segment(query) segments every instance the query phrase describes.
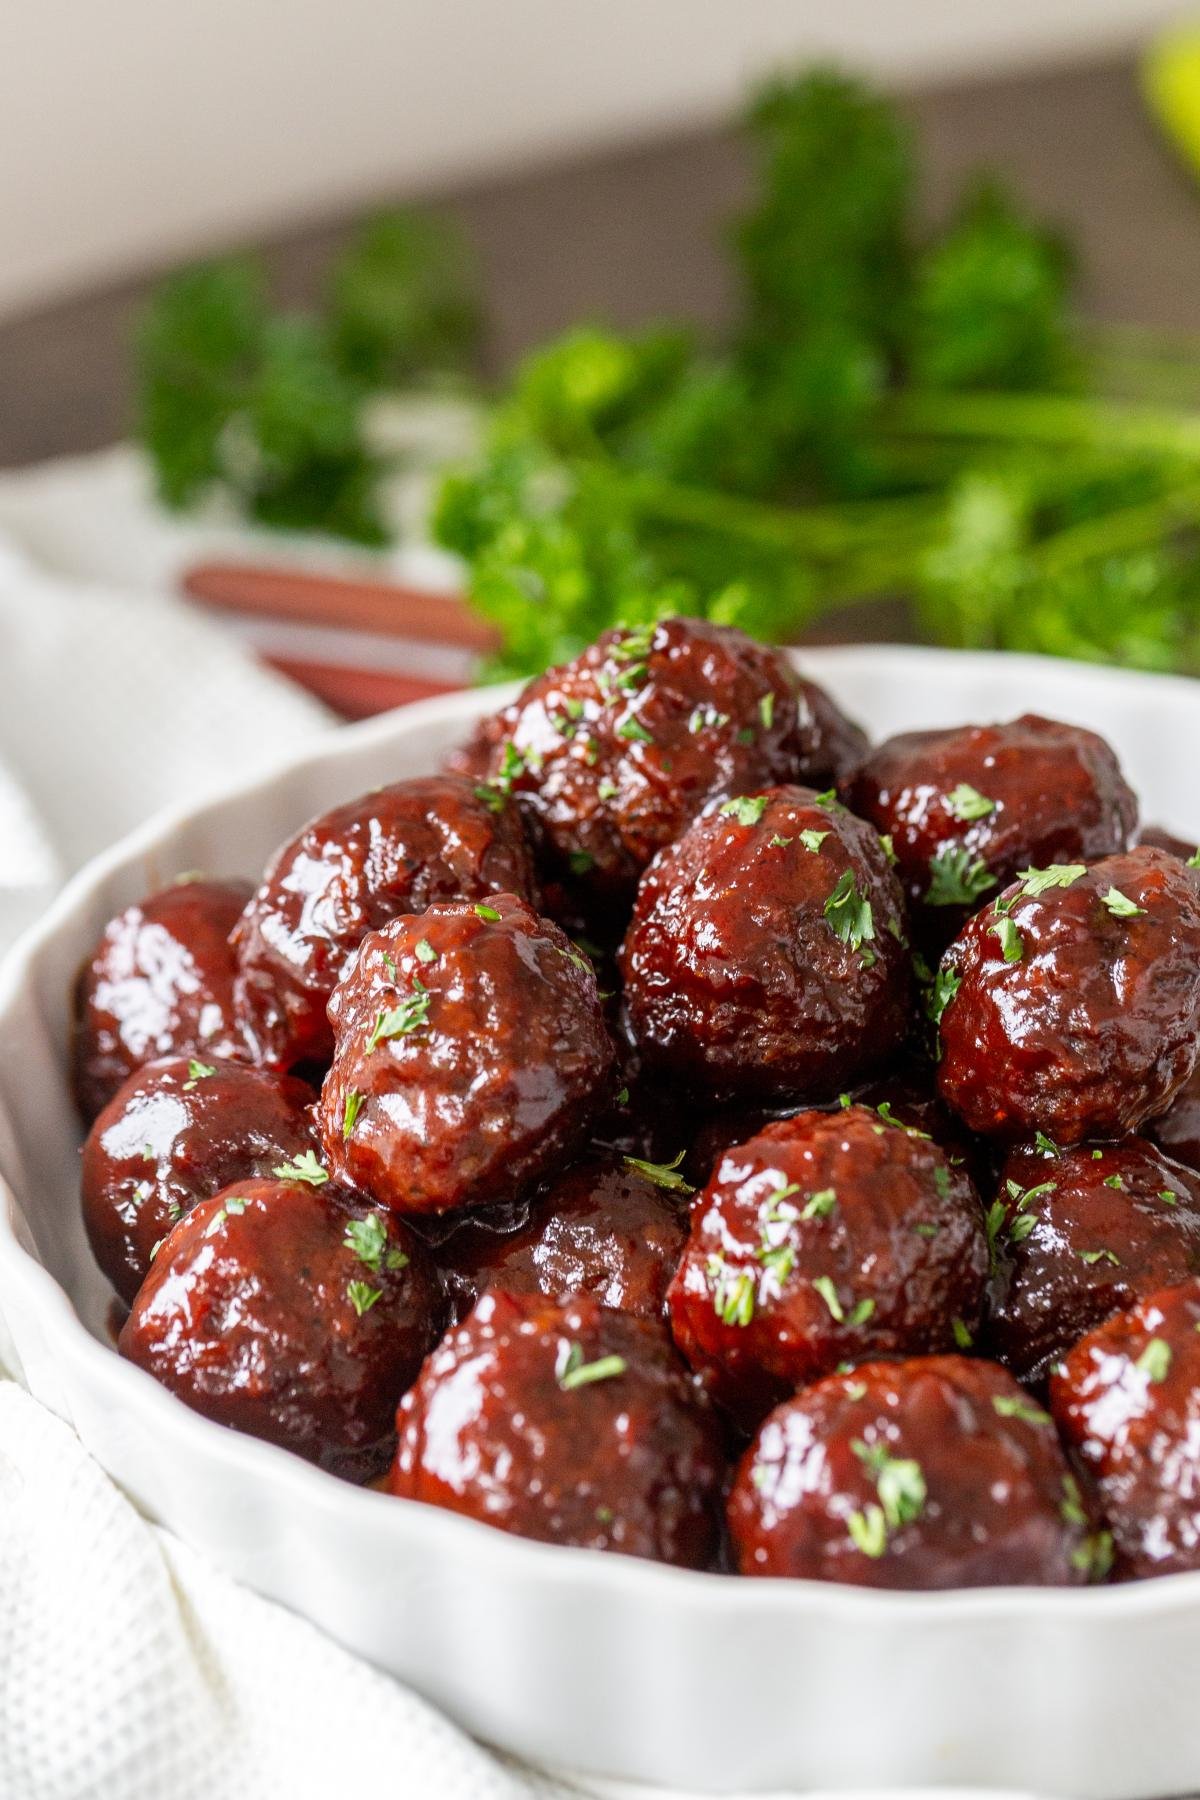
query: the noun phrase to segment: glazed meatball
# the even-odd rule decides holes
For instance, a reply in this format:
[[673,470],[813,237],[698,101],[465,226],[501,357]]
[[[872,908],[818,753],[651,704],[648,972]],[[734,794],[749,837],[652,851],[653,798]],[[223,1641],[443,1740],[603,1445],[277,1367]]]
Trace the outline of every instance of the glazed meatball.
[[228,939],[251,890],[247,883],[185,878],[129,907],[110,922],[80,974],[76,988],[73,1051],[74,1088],[81,1115],[90,1123],[135,1069],[158,1057],[188,1054],[248,1059],[246,1043],[236,1021],[233,994],[234,962]]
[[[833,1110],[853,1101],[877,1111],[884,1122],[895,1122],[928,1136],[974,1177],[978,1140],[972,1140],[936,1095],[934,1075],[918,1064],[905,1062],[831,1100],[820,1104],[815,1110]],[[799,1109],[794,1105],[763,1108],[744,1103],[708,1111],[697,1127],[683,1161],[683,1171],[697,1186],[707,1183],[723,1153],[732,1146],[742,1144],[775,1120],[794,1116]]]
[[1118,1575],[1145,1577],[1200,1568],[1200,1280],[1192,1279],[1144,1299],[1110,1319],[1076,1345],[1050,1378],[1050,1404],[1063,1439],[1090,1473],[1114,1541]]
[[766,1419],[737,1469],[728,1505],[728,1528],[737,1570],[744,1575],[819,1579],[886,1589],[1078,1584],[1105,1571],[1105,1543],[1090,1531],[1086,1509],[1047,1414],[999,1366],[949,1355],[863,1365],[846,1374],[832,1375],[777,1407]]
[[381,788],[318,817],[279,850],[235,929],[238,1008],[262,1060],[283,1068],[307,1061],[327,1061],[333,1046],[326,1011],[334,987],[365,934],[399,915],[422,913],[432,902],[456,898],[483,899],[504,891],[534,897],[532,860],[517,809],[496,789],[483,790],[463,778],[447,775],[406,780]]
[[826,805],[807,789],[787,787],[716,804],[652,862],[640,884],[633,918],[620,953],[628,1025],[648,1068],[658,1069],[717,1099],[808,1099],[829,1096],[893,1052],[906,1030],[909,978],[900,892],[875,831],[835,804]]
[[337,1193],[318,1170],[303,1180],[240,1181],[197,1205],[174,1229],[156,1255],[118,1340],[119,1351],[206,1417],[286,1448],[335,1473],[363,1479],[382,1470],[392,1452],[394,1408],[437,1336],[443,1306],[440,1288],[426,1252],[401,1222]]
[[269,1177],[275,1167],[319,1148],[310,1117],[316,1095],[300,1080],[226,1061],[179,1058],[152,1062],[130,1077],[95,1121],[82,1152],[82,1203],[85,1226],[96,1260],[124,1301],[131,1302],[148,1271],[156,1245],[201,1200],[240,1180]]
[[997,1257],[988,1337],[991,1350],[1025,1382],[1040,1382],[1056,1357],[1114,1311],[1130,1306],[1137,1297],[1200,1272],[1200,1181],[1142,1139],[1101,1146],[1082,1145],[1048,1154],[1030,1146],[1012,1151],[1003,1167],[999,1193],[988,1219]]
[[859,1106],[834,1113],[807,1112],[768,1126],[760,1135],[725,1152],[712,1179],[693,1202],[688,1243],[667,1297],[674,1340],[694,1369],[705,1374],[715,1394],[741,1421],[753,1424],[780,1398],[849,1360],[944,1349],[973,1341],[981,1313],[988,1263],[983,1214],[970,1180],[931,1140]]
[[479,746],[491,740],[490,778],[516,794],[534,822],[551,873],[569,879],[602,915],[629,903],[642,870],[658,850],[675,839],[708,801],[791,779],[824,785],[845,773],[865,751],[865,739],[818,687],[799,676],[784,651],[757,644],[738,631],[696,619],[670,618],[653,625],[607,632],[575,661],[532,680],[498,725],[479,727],[469,764],[479,767]]
[[937,979],[943,1000],[939,1086],[942,1096],[973,1131],[1012,1139],[1043,1131],[1061,1144],[1125,1135],[1165,1108],[1196,1067],[1200,1008],[1200,890],[1178,859],[1149,846],[1100,861],[1032,870],[969,921],[947,953]]
[[495,902],[437,902],[419,917],[403,916],[368,936],[329,1005],[336,1047],[319,1106],[320,1130],[331,1165],[338,1175],[399,1213],[438,1213],[476,1205],[499,1206],[566,1165],[609,1095],[615,1061],[591,965],[557,927],[514,896],[497,896]]
[[490,1292],[435,1350],[400,1405],[393,1493],[444,1507],[521,1536],[660,1560],[685,1567],[705,1567],[715,1557],[722,1468],[718,1429],[702,1394],[681,1367],[661,1324],[581,1298],[561,1308],[537,1296]]
[[1151,846],[1166,850],[1192,866],[1200,851],[1195,841],[1183,838],[1160,826],[1148,825],[1139,831],[1136,841],[1139,846]]
[[905,733],[877,746],[844,788],[850,807],[891,838],[901,881],[925,940],[944,945],[981,901],[1013,880],[1022,867],[1097,859],[1125,849],[1137,818],[1137,803],[1108,744],[1094,733],[1030,714],[1007,724]]
[[1200,1063],[1165,1112],[1146,1126],[1146,1135],[1172,1158],[1193,1170],[1200,1171]]
[[612,1156],[587,1160],[556,1180],[534,1203],[528,1220],[517,1230],[501,1234],[476,1221],[456,1232],[445,1245],[442,1261],[454,1289],[470,1306],[488,1286],[513,1293],[539,1294],[562,1303],[575,1295],[590,1295],[610,1307],[653,1318],[662,1315],[667,1287],[681,1253],[687,1232],[686,1207],[692,1188],[677,1171],[638,1159]]

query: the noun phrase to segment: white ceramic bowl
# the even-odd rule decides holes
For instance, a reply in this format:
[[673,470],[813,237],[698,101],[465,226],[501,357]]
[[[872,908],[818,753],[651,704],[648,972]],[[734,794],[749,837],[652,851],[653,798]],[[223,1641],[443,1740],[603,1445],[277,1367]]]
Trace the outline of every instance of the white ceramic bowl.
[[[17,1364],[34,1394],[72,1422],[89,1448],[143,1509],[243,1580],[313,1619],[348,1646],[414,1685],[479,1736],[543,1764],[711,1790],[965,1783],[1099,1797],[1168,1795],[1200,1787],[1200,1573],[1095,1592],[1014,1589],[930,1595],[880,1595],[832,1585],[729,1579],[526,1542],[437,1510],[342,1485],[288,1454],[205,1421],[113,1353],[104,1330],[108,1296],[89,1255],[77,1207],[79,1133],[64,1077],[69,985],[79,962],[112,912],[184,869],[254,874],[274,845],[310,814],[380,782],[428,770],[496,695],[469,694],[421,705],[343,732],[282,772],[197,809],[160,818],[81,872],[0,972],[0,1306]],[[1037,710],[1099,729],[1116,745],[1150,820],[1200,830],[1200,685],[1033,659],[874,648],[810,653],[803,664],[876,734]]]

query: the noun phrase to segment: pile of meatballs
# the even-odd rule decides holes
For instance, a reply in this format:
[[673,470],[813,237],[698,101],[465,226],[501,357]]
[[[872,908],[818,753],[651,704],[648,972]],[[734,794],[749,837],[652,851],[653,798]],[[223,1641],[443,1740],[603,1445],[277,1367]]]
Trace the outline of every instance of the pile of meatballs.
[[258,886],[188,874],[111,920],[76,983],[73,1080],[85,1120],[81,1206],[95,1256],[120,1298],[119,1352],[199,1412],[352,1479],[532,1538],[698,1568],[899,1588],[1091,1583],[1200,1567],[1200,876],[1190,845],[1138,827],[1137,806],[1110,747],[1096,734],[1041,717],[869,740],[782,652],[708,622],[674,618],[607,633],[573,661],[534,680],[434,774],[385,785],[312,820],[276,852]]

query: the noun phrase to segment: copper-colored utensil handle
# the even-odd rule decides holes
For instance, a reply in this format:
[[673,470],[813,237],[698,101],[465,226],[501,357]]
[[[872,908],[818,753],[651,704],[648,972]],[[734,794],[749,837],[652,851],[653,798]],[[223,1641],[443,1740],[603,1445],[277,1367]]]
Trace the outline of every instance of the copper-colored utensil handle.
[[211,607],[307,623],[337,626],[484,651],[497,647],[497,635],[456,596],[434,594],[381,581],[362,580],[279,567],[209,562],[196,565],[183,576],[182,587],[189,597]]

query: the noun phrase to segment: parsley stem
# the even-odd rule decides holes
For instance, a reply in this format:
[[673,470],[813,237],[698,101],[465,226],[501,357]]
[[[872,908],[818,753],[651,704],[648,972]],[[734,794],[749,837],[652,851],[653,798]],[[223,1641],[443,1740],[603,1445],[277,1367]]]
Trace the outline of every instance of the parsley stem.
[[913,391],[895,396],[880,413],[882,428],[954,438],[1010,440],[1068,447],[1102,444],[1126,451],[1200,459],[1200,413],[1054,394],[936,393]]

